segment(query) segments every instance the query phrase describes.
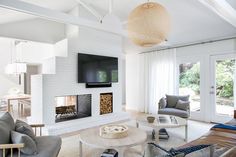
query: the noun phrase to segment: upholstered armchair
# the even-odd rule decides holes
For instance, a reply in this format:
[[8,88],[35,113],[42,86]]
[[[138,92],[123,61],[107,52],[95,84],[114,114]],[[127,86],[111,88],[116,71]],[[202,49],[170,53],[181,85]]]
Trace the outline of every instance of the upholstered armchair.
[[166,95],[166,98],[161,98],[158,104],[158,114],[163,114],[177,116],[183,118],[189,118],[190,114],[190,108],[189,95],[185,96],[184,96]]
[[41,124],[29,125],[22,121],[18,120],[17,119],[15,123],[14,120],[10,114],[11,113],[4,113],[2,116],[0,113],[0,157],[57,157],[61,147],[61,138],[57,136],[42,136],[42,128],[45,125]]

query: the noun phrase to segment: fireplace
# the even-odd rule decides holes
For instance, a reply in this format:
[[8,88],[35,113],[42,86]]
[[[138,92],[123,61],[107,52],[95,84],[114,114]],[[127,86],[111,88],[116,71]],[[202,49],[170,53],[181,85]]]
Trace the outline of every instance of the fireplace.
[[100,115],[111,113],[113,112],[113,94],[111,93],[101,93],[100,96]]
[[56,123],[59,122],[76,119],[87,117],[90,117],[91,115],[91,94],[87,94],[83,95],[79,95],[61,96],[55,97],[55,114],[56,112],[55,121]]

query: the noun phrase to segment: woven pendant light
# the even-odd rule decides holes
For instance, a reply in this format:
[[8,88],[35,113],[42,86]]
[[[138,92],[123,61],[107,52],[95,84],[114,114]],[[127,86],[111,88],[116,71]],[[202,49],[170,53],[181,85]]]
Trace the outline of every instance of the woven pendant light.
[[157,3],[153,2],[148,2],[143,4],[142,4],[135,8],[130,14],[128,18],[128,25],[127,23],[128,34],[129,38],[136,44],[145,47],[150,47],[154,45],[158,44],[166,40],[168,33],[170,29],[170,18],[168,13],[166,9],[161,5]]

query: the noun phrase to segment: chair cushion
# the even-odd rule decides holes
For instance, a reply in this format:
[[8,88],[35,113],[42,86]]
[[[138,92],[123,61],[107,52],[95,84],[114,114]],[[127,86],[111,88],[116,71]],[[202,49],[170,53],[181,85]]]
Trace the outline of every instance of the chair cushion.
[[[14,130],[15,125],[14,124],[14,120],[10,114],[11,113],[6,112],[8,113],[4,113],[0,118],[0,144],[10,144],[11,142],[11,131]],[[0,150],[0,157],[4,156],[2,155],[2,150]]]
[[19,132],[20,133],[25,134],[29,136],[34,140],[35,140],[35,137],[34,132],[31,126],[24,122],[20,120],[16,120],[15,127],[15,131]]
[[[38,153],[34,155],[30,155],[22,154],[21,152],[21,157],[57,157],[61,148],[61,138],[57,136],[40,136],[42,137],[37,137],[35,138],[36,142],[37,148]],[[15,151],[13,157],[18,157],[17,155],[17,151]],[[9,154],[7,157],[11,157]]]
[[12,143],[14,144],[18,144],[22,143],[24,144],[24,148],[21,149],[21,152],[28,155],[33,155],[37,154],[37,147],[35,142],[32,138],[27,135],[23,134],[13,131],[11,131],[11,135]]
[[173,108],[163,108],[165,109],[160,109],[158,110],[158,114],[163,114],[176,116],[184,118],[188,118],[189,117],[189,113],[186,111]]
[[175,108],[176,104],[177,104],[178,100],[187,101],[189,101],[189,95],[185,96],[178,96],[170,95],[166,95],[167,103],[167,107],[170,108]]
[[178,101],[175,108],[178,109],[186,111],[189,109],[189,103],[191,102],[187,101],[178,100]]

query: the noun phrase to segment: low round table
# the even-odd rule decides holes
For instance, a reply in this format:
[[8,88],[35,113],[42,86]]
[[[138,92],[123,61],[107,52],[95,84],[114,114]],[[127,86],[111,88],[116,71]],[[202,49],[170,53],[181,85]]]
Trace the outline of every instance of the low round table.
[[[159,139],[159,130],[165,128],[170,128],[185,127],[185,141],[187,141],[188,137],[188,124],[187,119],[181,118],[176,116],[166,115],[162,115],[148,114],[144,114],[139,116],[136,118],[136,125],[138,129],[140,124],[141,125],[153,128],[154,129],[156,133],[155,134],[155,139],[158,143]],[[155,121],[152,123],[148,123],[147,118],[149,116],[155,117]]]
[[83,157],[82,149],[82,145],[84,144],[88,146],[93,148],[106,149],[116,149],[114,150],[118,151],[119,157],[123,157],[125,149],[131,147],[139,145],[143,146],[141,147],[143,148],[147,139],[147,135],[146,132],[140,129],[134,127],[128,126],[129,130],[128,131],[128,136],[123,138],[115,139],[110,139],[102,138],[99,134],[99,128],[86,129],[80,133],[80,157]]

